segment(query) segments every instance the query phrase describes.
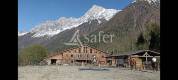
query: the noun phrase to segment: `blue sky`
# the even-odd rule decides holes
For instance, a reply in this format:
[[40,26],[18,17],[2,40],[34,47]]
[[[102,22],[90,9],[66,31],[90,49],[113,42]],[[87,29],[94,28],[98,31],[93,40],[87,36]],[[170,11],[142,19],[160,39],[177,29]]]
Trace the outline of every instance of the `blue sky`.
[[83,15],[89,9],[95,4],[101,6],[105,8],[122,9],[128,5],[133,0],[18,0],[18,30],[21,31],[28,31],[36,25],[37,25],[47,20],[55,20],[61,17],[79,17]]

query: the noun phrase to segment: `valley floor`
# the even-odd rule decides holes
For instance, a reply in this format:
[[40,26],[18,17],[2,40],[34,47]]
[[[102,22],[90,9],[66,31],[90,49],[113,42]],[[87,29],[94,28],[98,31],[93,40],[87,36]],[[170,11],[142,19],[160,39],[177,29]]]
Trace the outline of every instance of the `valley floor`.
[[89,70],[81,71],[79,70],[80,66],[25,66],[21,67],[18,67],[18,80],[160,80],[160,71],[155,72],[151,71],[132,71],[127,69],[121,68],[106,68],[110,70],[108,71],[95,71]]

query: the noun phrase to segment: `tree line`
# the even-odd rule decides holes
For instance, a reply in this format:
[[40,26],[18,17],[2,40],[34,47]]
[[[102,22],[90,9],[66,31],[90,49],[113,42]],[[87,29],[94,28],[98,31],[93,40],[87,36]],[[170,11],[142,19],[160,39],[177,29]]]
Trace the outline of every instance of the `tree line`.
[[46,57],[47,57],[48,52],[46,48],[41,45],[32,45],[30,46],[25,48],[20,51],[18,55],[18,65],[22,65],[20,66],[27,65],[37,65]]

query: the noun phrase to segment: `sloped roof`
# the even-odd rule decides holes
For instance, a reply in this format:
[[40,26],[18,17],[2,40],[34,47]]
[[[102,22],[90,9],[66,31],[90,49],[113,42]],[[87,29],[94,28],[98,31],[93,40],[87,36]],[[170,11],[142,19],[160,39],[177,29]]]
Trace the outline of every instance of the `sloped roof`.
[[140,50],[136,51],[124,52],[120,54],[113,54],[109,56],[122,56],[135,55],[144,54],[146,52],[150,53],[154,53],[154,55],[160,55],[160,53],[155,51],[149,50]]
[[[83,46],[78,46],[80,47],[74,47],[62,50],[63,51],[57,51],[53,53],[52,53],[45,58],[47,58],[61,54],[64,52],[75,49],[82,47]],[[106,55],[110,54],[102,50],[92,47],[88,45],[84,45],[85,47],[89,47],[97,50],[101,52],[106,53]]]

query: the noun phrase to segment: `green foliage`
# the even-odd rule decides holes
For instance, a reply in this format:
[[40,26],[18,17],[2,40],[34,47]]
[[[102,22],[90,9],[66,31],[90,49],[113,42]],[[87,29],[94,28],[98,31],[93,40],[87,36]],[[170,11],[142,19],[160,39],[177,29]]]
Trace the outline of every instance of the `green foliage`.
[[32,45],[28,47],[23,49],[23,51],[22,49],[18,55],[18,64],[21,65],[35,65],[40,64],[38,63],[44,59],[45,56],[46,58],[48,51],[47,53],[47,49],[40,45]]
[[149,49],[152,50],[159,50],[160,48],[160,26],[155,23],[152,23],[147,25],[148,32],[145,34],[149,35],[148,39],[147,39],[149,42]]
[[138,45],[146,43],[145,42],[145,40],[142,33],[139,35],[136,45],[137,44]]
[[150,36],[151,36],[150,42],[149,49],[154,49],[159,50],[160,48],[160,36],[159,32],[150,32]]
[[146,31],[143,33],[142,33],[138,36],[136,44],[138,50],[139,49],[146,49],[155,50],[159,50],[160,48],[160,29],[159,25],[158,25],[154,23],[150,23],[146,25]]
[[146,41],[144,38],[142,32],[138,37],[136,44],[138,50],[143,49],[145,45]]

